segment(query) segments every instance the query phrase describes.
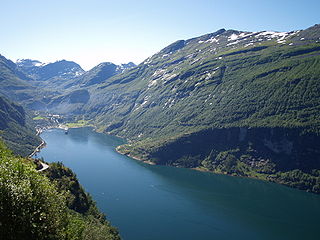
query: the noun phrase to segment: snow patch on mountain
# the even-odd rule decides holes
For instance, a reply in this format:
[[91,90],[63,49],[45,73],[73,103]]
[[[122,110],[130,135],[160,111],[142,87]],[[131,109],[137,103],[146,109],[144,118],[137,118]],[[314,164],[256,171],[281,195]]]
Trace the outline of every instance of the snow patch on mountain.
[[228,41],[233,41],[239,38],[239,35],[232,33],[234,34],[232,34],[228,37]]

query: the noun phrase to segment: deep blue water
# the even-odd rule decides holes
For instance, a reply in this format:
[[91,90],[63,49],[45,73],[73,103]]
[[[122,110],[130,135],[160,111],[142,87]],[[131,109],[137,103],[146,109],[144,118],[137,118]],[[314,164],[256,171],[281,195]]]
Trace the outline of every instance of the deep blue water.
[[320,239],[320,196],[279,185],[258,180],[206,173],[193,170],[162,166],[154,166],[148,165],[119,154],[115,151],[115,147],[123,143],[122,139],[94,132],[89,128],[70,129],[68,136],[61,130],[55,129],[44,132],[41,136],[46,142],[47,146],[39,152],[38,157],[44,157],[47,162],[61,161],[76,173],[81,183],[97,202],[99,208],[105,213],[112,224],[118,228],[124,240],[138,240],[213,239],[223,240],[242,239],[282,239]]

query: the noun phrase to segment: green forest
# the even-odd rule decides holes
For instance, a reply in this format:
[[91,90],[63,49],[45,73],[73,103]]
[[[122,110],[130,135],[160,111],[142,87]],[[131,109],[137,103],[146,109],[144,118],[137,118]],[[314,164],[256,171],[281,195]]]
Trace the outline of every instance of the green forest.
[[95,203],[90,196],[83,189],[80,185],[74,173],[60,163],[49,164],[50,166],[45,172],[38,172],[35,164],[32,159],[14,156],[1,140],[0,148],[0,238],[4,240],[20,240],[24,239],[51,240],[78,240],[101,239],[116,240],[121,238],[116,228],[112,227],[105,217],[97,208]]

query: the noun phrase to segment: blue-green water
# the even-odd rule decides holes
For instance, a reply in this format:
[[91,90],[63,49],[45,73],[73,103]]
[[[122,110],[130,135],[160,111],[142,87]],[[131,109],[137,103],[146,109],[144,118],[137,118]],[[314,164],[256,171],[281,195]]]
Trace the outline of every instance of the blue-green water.
[[119,154],[114,150],[117,145],[121,144],[122,140],[115,137],[97,133],[88,128],[70,129],[69,134],[65,136],[64,131],[57,129],[46,131],[41,136],[48,145],[37,155],[49,162],[56,161],[61,161],[75,172],[86,190],[91,193],[101,210],[107,214],[107,218],[118,228],[124,240],[148,240],[215,239],[219,240],[246,239],[282,239],[320,239],[320,196],[289,188],[279,185],[251,179],[233,177],[170,167],[148,165]]

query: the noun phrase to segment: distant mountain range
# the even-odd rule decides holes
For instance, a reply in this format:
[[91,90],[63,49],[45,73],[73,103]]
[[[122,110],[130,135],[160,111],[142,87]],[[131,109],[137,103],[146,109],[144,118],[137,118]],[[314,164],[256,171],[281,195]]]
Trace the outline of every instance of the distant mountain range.
[[119,148],[120,152],[144,160],[149,160],[158,164],[199,168],[221,173],[259,178],[282,183],[315,192],[320,192],[320,155],[319,151],[320,133],[320,25],[316,25],[305,30],[286,32],[251,32],[221,29],[212,33],[186,40],[178,40],[147,59],[136,67],[132,63],[118,66],[111,63],[102,63],[85,73],[78,64],[65,60],[45,65],[35,60],[19,60],[16,65],[3,57],[0,60],[0,93],[35,110],[47,110],[51,112],[79,115],[91,121],[102,131],[118,135],[130,139],[130,143]]
[[[77,86],[85,86],[100,83],[106,80],[110,77],[123,72],[125,70],[136,66],[131,62],[127,64],[116,65],[108,62],[100,64],[87,72],[82,69],[79,64],[75,63],[75,62],[63,60],[52,63],[44,64],[37,60],[26,59],[22,59],[17,61],[17,69],[25,74],[32,80],[31,84],[42,87],[46,88],[57,89],[66,89]],[[94,77],[90,78],[94,75]]]
[[136,66],[131,62],[127,64],[116,65],[112,63],[102,63],[88,71],[84,71],[77,63],[70,61],[63,60],[47,64],[42,63],[38,60],[24,59],[18,60],[16,64],[13,62],[0,55],[0,86],[1,84],[0,93],[13,101],[16,101],[33,110],[45,110],[54,111],[50,106],[56,106],[57,99],[61,99],[61,96],[75,95],[71,92],[91,85],[105,82],[112,76],[122,73],[126,70]]
[[30,76],[34,80],[43,81],[54,78],[59,78],[68,79],[77,77],[81,75],[85,72],[77,63],[70,61],[63,60],[52,63],[46,64],[42,63],[37,60],[25,59],[21,59],[16,62],[18,69],[24,72]]

